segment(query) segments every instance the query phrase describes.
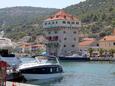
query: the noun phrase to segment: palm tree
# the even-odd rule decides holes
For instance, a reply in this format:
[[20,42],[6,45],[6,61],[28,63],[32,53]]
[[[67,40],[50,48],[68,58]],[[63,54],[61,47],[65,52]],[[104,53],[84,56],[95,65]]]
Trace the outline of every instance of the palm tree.
[[92,54],[94,50],[93,48],[89,48],[88,50],[90,55],[91,58],[92,56]]
[[99,52],[100,56],[102,57],[103,54],[105,50],[101,48],[100,47]]
[[109,52],[112,57],[114,57],[115,49],[110,49]]

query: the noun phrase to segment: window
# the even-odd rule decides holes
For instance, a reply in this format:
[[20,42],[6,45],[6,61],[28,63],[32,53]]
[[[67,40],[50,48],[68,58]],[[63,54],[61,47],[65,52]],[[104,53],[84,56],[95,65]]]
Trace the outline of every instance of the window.
[[66,45],[63,46],[66,47]]
[[60,17],[58,16],[60,15],[56,15],[56,18]]
[[76,31],[72,32],[75,34],[76,34]]
[[99,44],[96,45],[99,46]]
[[67,23],[70,24],[69,20]]
[[44,24],[47,25],[47,23]]
[[63,33],[66,33],[66,31],[63,31]]
[[51,16],[50,18],[52,19],[54,17]]
[[63,25],[64,24],[67,22],[63,21]]
[[76,22],[76,24],[79,24],[79,22]]
[[67,38],[64,38],[64,40],[67,40]]
[[76,41],[76,38],[73,39]]
[[64,19],[66,19],[66,16],[64,16]]
[[72,24],[75,24],[73,21]]
[[48,32],[48,34],[51,34],[51,32]]
[[54,22],[51,23],[54,24]]
[[51,22],[47,23],[50,24],[50,23]]
[[115,42],[112,44],[115,45]]
[[56,25],[58,23],[56,20]]
[[75,45],[72,45],[72,47],[75,47]]
[[59,32],[55,31],[55,35],[56,34]]

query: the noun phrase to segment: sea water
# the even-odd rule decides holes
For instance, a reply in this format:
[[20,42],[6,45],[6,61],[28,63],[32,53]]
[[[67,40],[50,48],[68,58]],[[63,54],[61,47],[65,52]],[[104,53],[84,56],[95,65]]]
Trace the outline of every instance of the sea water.
[[61,62],[61,66],[62,65],[64,70],[63,77],[63,78],[53,80],[39,81],[28,81],[27,83],[39,85],[37,86],[115,86],[115,63],[113,62]]

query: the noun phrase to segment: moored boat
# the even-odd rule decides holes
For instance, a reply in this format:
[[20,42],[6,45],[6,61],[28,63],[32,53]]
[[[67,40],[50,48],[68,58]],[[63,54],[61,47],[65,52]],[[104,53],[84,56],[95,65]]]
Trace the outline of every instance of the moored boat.
[[75,61],[90,61],[90,58],[85,54],[72,54],[74,55],[66,56],[59,56],[59,59],[62,60]]
[[37,59],[31,58],[35,60],[33,62],[32,60],[27,63],[23,63],[19,66],[18,71],[24,76],[26,80],[37,80],[50,79],[62,77],[63,69],[61,65],[58,63],[60,62],[54,63],[50,61],[49,63],[49,59],[48,61],[47,57],[39,55],[40,56],[34,57]]

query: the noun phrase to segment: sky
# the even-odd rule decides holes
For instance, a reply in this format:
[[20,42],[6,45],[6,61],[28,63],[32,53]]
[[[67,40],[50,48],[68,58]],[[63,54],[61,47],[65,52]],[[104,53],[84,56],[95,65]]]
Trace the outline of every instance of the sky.
[[10,7],[19,6],[27,6],[40,7],[54,8],[61,8],[59,9],[64,8],[71,5],[76,4],[82,1],[86,1],[84,0],[0,0],[0,8]]

